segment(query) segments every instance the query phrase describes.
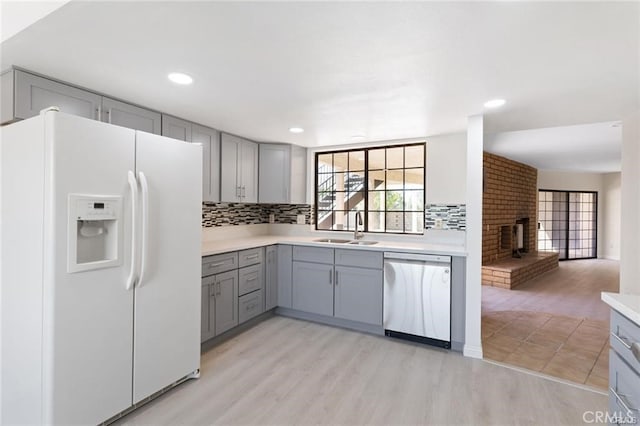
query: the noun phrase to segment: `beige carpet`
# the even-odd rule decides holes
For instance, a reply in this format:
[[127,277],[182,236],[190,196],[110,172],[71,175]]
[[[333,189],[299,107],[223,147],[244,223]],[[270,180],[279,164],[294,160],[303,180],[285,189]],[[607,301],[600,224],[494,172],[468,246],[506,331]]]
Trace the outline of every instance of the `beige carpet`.
[[559,378],[605,390],[608,384],[608,365],[609,329],[608,322],[604,321],[527,311],[497,311],[482,313],[482,335],[484,356],[489,359],[510,364]]

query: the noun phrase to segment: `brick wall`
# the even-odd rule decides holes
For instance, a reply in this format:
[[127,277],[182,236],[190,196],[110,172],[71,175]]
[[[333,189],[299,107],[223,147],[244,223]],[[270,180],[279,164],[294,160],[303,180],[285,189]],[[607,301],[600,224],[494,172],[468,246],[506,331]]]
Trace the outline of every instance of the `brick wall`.
[[484,169],[483,216],[483,265],[490,262],[511,257],[511,250],[500,250],[500,226],[505,225],[514,226],[517,220],[523,218],[529,218],[529,237],[528,252],[536,251],[537,243],[537,234],[536,230],[537,220],[537,169],[509,159],[485,152],[483,161]]

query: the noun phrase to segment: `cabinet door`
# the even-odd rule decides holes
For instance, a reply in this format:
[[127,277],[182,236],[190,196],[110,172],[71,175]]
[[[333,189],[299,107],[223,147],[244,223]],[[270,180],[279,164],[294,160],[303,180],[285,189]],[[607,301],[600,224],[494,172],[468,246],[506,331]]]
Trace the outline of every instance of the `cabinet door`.
[[277,245],[277,305],[281,307],[290,308],[292,307],[292,246],[288,245]]
[[181,140],[187,142],[192,142],[192,123],[168,115],[162,114],[162,135],[175,139]]
[[243,139],[240,145],[240,163],[239,167],[240,171],[241,193],[241,198],[242,202],[253,203],[258,203],[258,144]]
[[101,102],[102,98],[97,94],[70,86],[21,71],[15,71],[15,112],[16,118],[25,119],[38,115],[41,110],[56,105],[62,112],[92,119],[99,119]]
[[215,334],[218,335],[232,328],[238,324],[238,314],[237,310],[238,298],[238,271],[236,270],[217,275],[215,281]]
[[111,124],[160,135],[161,133],[161,114],[156,112],[104,97],[102,99],[102,120]]
[[193,143],[201,144],[203,148],[203,201],[210,202],[220,202],[220,134],[217,130],[193,124],[192,127],[191,139]]
[[275,308],[278,304],[278,271],[277,246],[268,246],[266,249],[265,284],[265,310],[269,310]]
[[293,289],[292,294],[293,298],[292,305],[293,309],[313,313],[329,316],[333,316],[333,297],[334,289],[333,280],[334,270],[333,265],[299,262],[293,262]]
[[291,183],[290,179],[291,165],[291,146],[280,144],[259,144],[259,203],[286,203],[290,202],[289,192]]
[[383,310],[383,272],[379,269],[370,269],[340,266],[335,266],[335,317],[376,325],[382,325]]
[[238,155],[240,138],[228,134],[222,133],[221,138],[220,192],[220,198],[222,202],[240,202],[240,198],[241,190],[238,178]]

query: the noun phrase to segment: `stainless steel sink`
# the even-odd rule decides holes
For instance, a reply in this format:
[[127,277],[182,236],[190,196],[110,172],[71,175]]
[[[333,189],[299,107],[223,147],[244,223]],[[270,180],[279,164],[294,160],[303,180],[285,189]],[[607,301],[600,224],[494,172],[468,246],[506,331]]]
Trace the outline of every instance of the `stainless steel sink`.
[[376,241],[371,241],[353,240],[355,241],[351,241],[347,244],[358,245],[373,245],[379,243]]
[[350,243],[350,240],[341,239],[329,238],[323,238],[321,239],[316,239],[312,241],[317,242],[330,243],[337,244],[343,244]]

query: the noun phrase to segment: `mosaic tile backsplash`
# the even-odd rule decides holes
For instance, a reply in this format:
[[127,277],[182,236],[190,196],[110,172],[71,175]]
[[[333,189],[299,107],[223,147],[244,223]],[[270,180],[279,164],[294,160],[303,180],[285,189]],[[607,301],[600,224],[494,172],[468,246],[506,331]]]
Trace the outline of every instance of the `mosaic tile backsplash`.
[[202,222],[202,227],[210,227],[269,223],[269,218],[270,214],[274,214],[274,223],[287,224],[295,224],[297,219],[297,214],[305,214],[305,224],[313,224],[313,209],[311,205],[301,204],[253,204],[231,203],[203,203]]
[[425,207],[425,229],[438,229],[436,222],[441,222],[442,224],[439,229],[464,230],[466,229],[466,204],[427,204]]

